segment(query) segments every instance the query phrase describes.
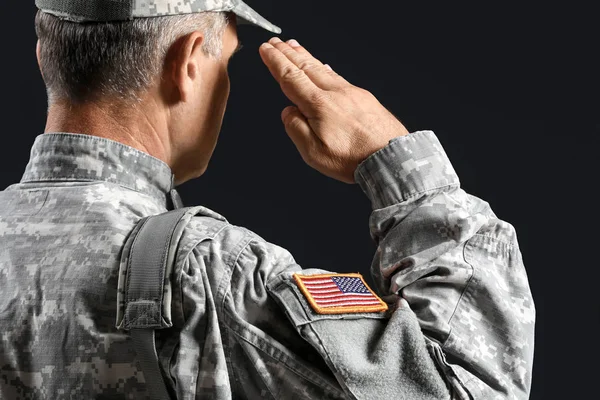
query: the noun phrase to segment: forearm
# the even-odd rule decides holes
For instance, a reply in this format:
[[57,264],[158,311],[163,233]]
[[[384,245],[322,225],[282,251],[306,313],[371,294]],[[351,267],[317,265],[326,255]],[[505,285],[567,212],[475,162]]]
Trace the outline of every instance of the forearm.
[[372,272],[382,294],[404,297],[417,316],[423,332],[433,346],[440,346],[451,365],[445,369],[468,389],[473,397],[500,396],[504,398],[526,398],[530,385],[535,311],[514,230],[510,224],[497,219],[487,203],[464,192],[445,152],[432,132],[423,131],[392,140],[386,147],[364,161],[355,172],[355,178],[372,202],[374,210],[371,217],[371,235],[379,246],[372,265]]

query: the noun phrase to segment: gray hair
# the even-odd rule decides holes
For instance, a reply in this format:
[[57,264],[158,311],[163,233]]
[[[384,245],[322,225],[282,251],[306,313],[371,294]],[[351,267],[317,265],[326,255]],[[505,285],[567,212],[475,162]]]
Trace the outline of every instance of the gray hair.
[[221,58],[223,33],[228,22],[227,14],[220,12],[205,12],[182,15],[145,18],[138,18],[128,21],[93,23],[76,23],[63,20],[50,14],[38,11],[35,21],[36,32],[40,43],[40,62],[50,104],[57,100],[65,100],[75,103],[80,103],[101,99],[115,99],[139,103],[141,94],[159,80],[167,52],[177,39],[194,31],[204,32],[203,52],[214,58]]

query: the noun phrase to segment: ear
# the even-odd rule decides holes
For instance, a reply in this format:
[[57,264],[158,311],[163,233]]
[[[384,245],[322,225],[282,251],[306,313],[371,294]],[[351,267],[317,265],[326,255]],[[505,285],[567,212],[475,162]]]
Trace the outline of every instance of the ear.
[[43,73],[41,66],[41,59],[40,55],[41,51],[40,42],[38,38],[36,45],[36,56],[38,64],[38,67],[43,78],[44,80]]
[[203,62],[206,57],[202,49],[202,45],[204,41],[204,35],[200,32],[196,31],[181,38],[176,45],[174,50],[171,74],[172,79],[179,92],[181,101],[189,101],[195,90],[198,84],[198,80],[202,78],[201,69]]

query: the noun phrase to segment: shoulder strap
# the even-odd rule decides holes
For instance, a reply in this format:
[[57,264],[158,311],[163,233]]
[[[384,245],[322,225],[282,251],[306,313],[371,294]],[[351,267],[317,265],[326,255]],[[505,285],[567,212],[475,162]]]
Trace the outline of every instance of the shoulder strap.
[[165,273],[169,259],[169,254],[175,234],[176,229],[180,221],[188,213],[189,208],[180,208],[161,214],[145,218],[139,222],[139,228],[133,241],[129,256],[124,297],[125,305],[123,324],[123,329],[129,330],[144,376],[150,398],[157,400],[165,400],[171,398],[161,371],[155,344],[155,329],[161,329],[171,326],[163,321],[163,293],[165,282]]

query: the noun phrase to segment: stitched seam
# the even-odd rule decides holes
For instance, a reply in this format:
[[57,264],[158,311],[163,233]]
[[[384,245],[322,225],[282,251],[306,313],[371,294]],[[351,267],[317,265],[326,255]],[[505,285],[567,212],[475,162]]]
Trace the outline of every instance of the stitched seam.
[[417,141],[417,136],[421,136],[427,133],[434,133],[430,130],[421,130],[417,131],[407,134],[409,135],[403,135],[390,139],[386,145],[380,149],[373,153],[364,160],[365,161],[372,157],[383,153],[390,149],[390,145],[395,143],[407,141],[411,140],[413,143]]
[[509,248],[506,250],[512,250],[515,246],[515,244],[504,240],[491,235],[479,233],[477,233],[472,236],[478,236],[490,239],[503,244],[507,246]]
[[[269,386],[266,382],[264,378],[262,373],[259,372],[258,374],[263,384],[263,385],[270,394],[272,399],[276,399],[275,395],[274,394],[271,390]],[[246,355],[249,359],[253,359],[252,358],[248,353],[244,346],[240,346]],[[258,347],[254,346],[256,348],[259,350],[260,350]],[[232,369],[235,371],[235,368]]]
[[49,190],[46,189],[45,192],[44,200],[42,204],[34,214],[31,214],[34,216],[40,213],[40,212],[44,207],[46,204],[48,200],[49,194]]
[[[462,381],[456,372],[451,364],[449,364],[445,358],[445,354],[442,347],[438,341],[428,337],[425,337],[426,345],[428,352],[430,356],[444,375],[444,379],[448,384],[449,377],[446,375],[452,374],[454,378],[459,383],[463,390],[467,392],[471,400],[470,390],[466,387],[466,383],[470,382],[474,377],[472,377],[465,382]],[[452,388],[452,393],[456,393],[455,389]],[[455,399],[452,396],[451,399]]]
[[[127,262],[124,267],[125,271],[125,276],[124,289],[122,294],[122,298],[118,305],[118,309],[122,311],[121,319],[117,321],[119,326],[123,326],[125,319],[125,312],[127,307],[128,301],[127,295],[129,294],[128,289],[129,280],[127,279],[129,272],[130,258],[132,245],[136,238],[140,228],[141,227],[139,223],[141,219],[136,224],[133,229],[128,235],[124,246],[121,250],[122,254],[121,257],[127,257]],[[119,275],[120,273],[121,265],[121,263],[119,269]]]
[[[179,274],[177,278],[176,277],[179,287],[181,303],[181,307],[182,317],[184,325],[188,322],[185,316],[184,299],[183,286],[181,283],[181,274],[183,274],[183,265]],[[183,261],[195,247],[199,244],[204,241],[205,238],[201,239],[191,247],[185,256],[182,256],[180,260]],[[230,224],[226,223],[214,236],[209,239],[213,240]],[[176,266],[177,264],[177,258],[176,260]]]
[[[460,187],[458,183],[453,183],[437,186],[420,191],[414,192],[406,196],[402,195],[402,200],[398,203],[391,204],[379,209],[384,209],[395,206],[397,205],[416,198],[426,194],[446,188],[458,188]],[[380,202],[378,198],[377,200],[378,204]]]
[[363,173],[363,172],[359,167],[358,172],[359,176],[362,178],[363,182],[365,182],[367,186],[373,195],[374,198],[376,194],[377,196],[377,193],[371,183],[369,179],[367,179]]
[[110,180],[96,179],[72,178],[62,178],[58,179],[54,177],[52,178],[46,178],[26,179],[21,181],[20,183],[27,184],[27,183],[48,182],[94,182],[98,184],[108,183],[120,186],[151,198],[157,194],[161,197],[167,198],[165,193],[157,189],[153,189],[152,186],[149,186],[151,193],[141,191],[123,182]]
[[[188,323],[188,319],[186,317],[184,296],[183,289],[183,285],[181,282],[181,274],[183,274],[183,264],[176,279],[179,286],[179,290],[181,302],[181,315],[183,322],[183,327]],[[186,250],[184,255],[175,254],[175,266],[177,266],[178,262],[182,262],[193,250],[197,246],[208,237],[202,237]],[[194,389],[195,393],[197,390],[201,368],[199,368],[199,364],[194,364],[197,368],[193,383]],[[211,237],[207,239],[213,240],[226,229],[225,228],[230,225],[228,222],[223,221],[224,225],[220,230]],[[234,370],[231,365],[230,358],[225,354],[226,363],[233,372]],[[218,321],[219,327],[223,326],[220,320],[219,323]],[[221,333],[221,341],[223,341],[223,333]],[[185,233],[185,228],[182,235]],[[196,215],[192,215],[193,218]],[[179,250],[183,252],[183,249]]]
[[[278,352],[282,353],[283,357],[276,357],[269,354],[264,350],[258,346],[249,339],[238,333],[224,322],[229,330],[237,337],[255,348],[272,359],[281,363],[290,371],[300,376],[310,382],[320,387],[326,385],[328,390],[336,391],[340,391],[340,389],[333,386],[323,379],[313,379],[309,374],[316,374],[308,369],[308,374],[293,367],[285,360],[290,357],[274,346],[271,346],[269,342],[248,329],[245,329],[246,332],[259,342],[265,345],[273,347]],[[231,314],[231,312],[227,311],[227,316],[237,325],[241,325],[239,322],[235,321],[235,316]],[[306,368],[300,365],[300,369],[304,369]],[[321,356],[319,352],[319,356]]]
[[[239,389],[243,390],[244,389],[241,378],[240,378],[236,368],[234,368],[233,363],[230,357],[226,357],[226,363],[233,377],[233,380],[235,384],[236,390]],[[227,348],[232,348],[234,339],[227,325],[219,321],[219,326],[222,331],[226,333],[228,342]],[[224,350],[225,352],[225,345]]]
[[414,192],[405,197],[404,200],[405,201],[409,200],[420,195],[429,193],[438,190],[448,187],[459,187],[459,183],[449,183],[451,184],[446,184],[438,186],[436,186],[432,188],[425,189],[421,191]]
[[199,238],[192,241],[183,247],[177,252],[175,260],[175,265],[177,265],[190,255],[191,252],[201,243],[207,240],[215,240],[220,233],[231,224],[223,222],[225,224],[216,232],[211,236],[200,236]]
[[53,141],[59,136],[71,139],[80,140],[103,142],[111,145],[115,145],[119,147],[123,150],[129,151],[132,149],[139,153],[144,157],[159,162],[159,163],[168,167],[168,165],[161,160],[147,153],[141,151],[132,147],[119,142],[102,137],[90,135],[59,132],[58,132],[56,133],[50,133],[42,136],[44,141],[48,140]]
[[[159,306],[159,311],[158,309],[159,317],[159,322],[162,326],[163,318],[164,320],[163,311],[164,290],[165,284],[165,278],[164,274],[166,267],[166,263],[168,259],[168,251],[173,240],[174,234],[177,227],[181,221],[182,217],[172,226],[169,240],[166,241],[163,248],[162,256],[159,274],[160,282]],[[175,259],[176,253],[173,258]]]
[[[95,184],[100,185],[108,183],[115,185],[120,186],[150,198],[154,200],[157,193],[159,198],[160,197],[167,199],[167,195],[159,190],[150,188],[150,193],[141,191],[122,182],[118,182],[110,180],[99,179],[67,178],[41,178],[37,179],[27,179],[20,182],[24,184],[28,183],[49,182],[54,182],[58,183],[63,182],[90,182]],[[73,186],[67,186],[68,189]]]
[[[217,291],[215,301],[215,310],[218,315],[224,315],[225,306],[224,305],[227,298],[230,292],[231,287],[230,283],[234,268],[240,255],[250,242],[252,238],[248,238],[249,232],[250,231],[246,230],[246,234],[234,248],[241,245],[241,249],[236,255],[233,263],[225,262],[227,270],[217,287]],[[224,348],[224,354],[226,361],[230,366],[232,357],[231,348]],[[228,329],[230,329],[225,323],[219,320],[219,326],[223,326]],[[224,334],[225,330],[221,330],[221,340],[223,343]],[[220,302],[218,297],[222,290],[223,287],[223,293],[222,298]],[[227,226],[234,226],[228,223]],[[219,233],[223,231],[223,228]],[[244,244],[247,239],[248,241]]]
[[223,314],[225,309],[224,305],[227,297],[230,292],[231,286],[230,282],[235,268],[238,260],[243,251],[245,250],[254,239],[250,235],[249,231],[245,229],[246,236],[239,241],[238,245],[244,243],[247,239],[247,242],[243,245],[234,258],[229,258],[234,261],[230,263],[224,263],[227,268],[227,273],[223,277],[221,281],[218,286],[217,296],[222,286],[226,286],[226,289],[224,290],[223,297],[219,302],[217,306],[220,314]]
[[447,322],[450,327],[447,338],[443,341],[442,346],[444,346],[447,341],[450,337],[453,329],[451,325],[451,322],[454,317],[463,298],[469,286],[475,275],[475,269],[473,265],[467,261],[466,257],[467,245],[469,241],[466,241],[463,246],[463,258],[465,262],[471,269],[471,275],[464,288],[462,292],[450,317]]
[[[323,359],[325,359],[324,354],[327,356],[327,359],[331,365],[331,367],[329,367],[332,371],[336,377],[341,388],[344,389],[353,396],[356,397],[354,393],[346,383],[346,377],[342,373],[340,369],[335,366],[330,357],[324,346],[321,338],[317,331],[312,327],[312,323],[306,325],[309,327],[307,328],[312,330],[319,343],[320,348],[322,349],[322,353],[317,349],[316,349]],[[338,377],[338,373],[339,375],[339,380]]]
[[[129,294],[130,296],[131,270],[132,254],[139,237],[139,233],[148,221],[148,218],[145,218],[136,234],[136,235],[130,249],[129,254],[127,266],[127,278],[126,289],[127,295],[125,299],[124,316],[124,320],[127,314],[126,312],[130,301]],[[127,325],[129,325],[130,321],[129,320]]]
[[91,179],[79,178],[63,178],[59,180],[53,177],[51,178],[47,178],[25,179],[20,182],[21,183],[29,183],[44,182],[53,181],[60,182],[64,181],[75,182],[104,182],[100,180]]

